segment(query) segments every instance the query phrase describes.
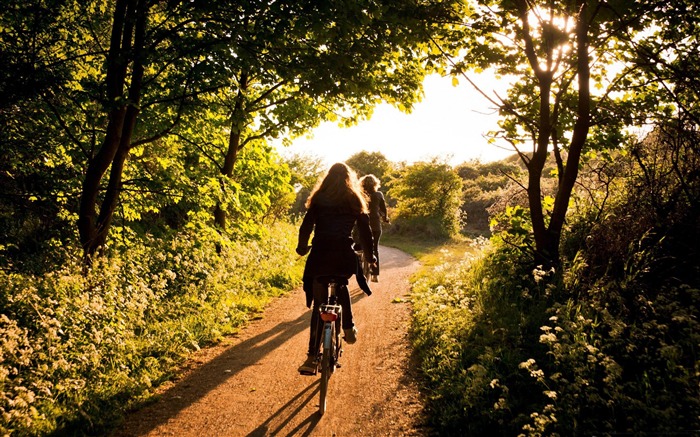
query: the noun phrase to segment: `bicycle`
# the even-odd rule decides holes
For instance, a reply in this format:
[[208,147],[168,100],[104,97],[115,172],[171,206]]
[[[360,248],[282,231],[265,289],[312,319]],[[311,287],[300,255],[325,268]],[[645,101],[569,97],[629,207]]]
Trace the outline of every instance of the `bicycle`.
[[369,261],[362,250],[356,250],[356,253],[359,258],[361,266],[361,270],[366,281],[370,281],[371,270],[371,266],[370,259]]
[[335,277],[327,278],[329,295],[328,303],[320,306],[320,317],[324,324],[321,339],[322,349],[319,362],[321,374],[319,414],[323,415],[326,411],[328,384],[331,376],[340,365],[338,361],[343,352],[342,345],[343,340],[340,334],[341,332],[342,308],[338,303],[336,291],[338,287],[342,286],[343,281]]

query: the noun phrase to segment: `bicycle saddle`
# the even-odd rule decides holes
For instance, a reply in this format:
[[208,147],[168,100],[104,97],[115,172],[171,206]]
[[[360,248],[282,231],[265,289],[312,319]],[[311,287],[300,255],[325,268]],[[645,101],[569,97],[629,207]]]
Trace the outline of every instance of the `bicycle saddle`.
[[345,276],[337,275],[326,275],[322,276],[315,277],[317,281],[325,285],[327,285],[331,283],[335,283],[339,285],[348,285],[348,280]]

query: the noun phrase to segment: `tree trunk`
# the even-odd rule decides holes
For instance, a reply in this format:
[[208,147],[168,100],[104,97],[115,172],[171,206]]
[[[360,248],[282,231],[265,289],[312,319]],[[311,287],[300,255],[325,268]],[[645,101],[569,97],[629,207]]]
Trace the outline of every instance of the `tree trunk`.
[[[231,125],[227,152],[224,159],[224,163],[221,170],[222,175],[229,178],[233,178],[234,169],[237,158],[237,154],[241,147],[241,135],[244,125],[245,116],[244,105],[245,91],[247,87],[247,74],[241,74],[239,91],[236,100],[233,112],[231,116]],[[214,211],[214,220],[216,225],[224,231],[226,228],[227,214],[219,202],[217,204]]]
[[86,256],[93,254],[96,249],[97,230],[96,205],[98,200],[99,188],[103,175],[109,167],[116,154],[121,138],[126,108],[120,107],[110,112],[107,132],[102,145],[96,156],[90,160],[82,187],[78,223],[79,235],[83,251]]
[[559,184],[548,231],[550,240],[546,249],[555,263],[559,263],[559,246],[561,239],[561,234],[566,217],[568,206],[575,183],[577,179],[581,155],[587,138],[590,126],[590,68],[588,50],[588,24],[589,20],[586,1],[582,1],[577,19],[576,33],[577,37],[577,58],[578,92],[577,117],[574,127],[572,138],[567,157],[565,169]]
[[552,80],[550,75],[541,75],[539,80],[540,98],[540,111],[538,125],[538,135],[533,155],[527,167],[528,171],[528,186],[527,191],[535,244],[535,264],[548,265],[551,256],[549,252],[550,242],[550,236],[546,227],[542,199],[541,180],[543,171],[548,155],[549,139],[552,129],[550,102],[550,93]]
[[[137,117],[143,76],[143,51],[145,35],[147,4],[146,0],[117,0],[115,7],[109,53],[107,57],[107,72],[106,81],[108,103],[115,106],[109,111],[107,132],[99,151],[89,162],[82,189],[78,222],[79,233],[84,255],[87,259],[96,253],[104,246],[118,201],[124,164],[128,156],[131,140]],[[110,175],[104,197],[101,202],[99,217],[96,212],[101,182],[111,165]],[[130,61],[132,64],[128,99],[124,98],[127,71]]]
[[91,255],[105,245],[107,237],[118,202],[120,192],[124,165],[129,153],[131,140],[138,112],[138,109],[130,105],[127,109],[127,114],[125,118],[123,132],[118,150],[112,162],[109,180],[105,191],[105,195],[100,208],[100,213],[97,220],[96,233],[95,237],[91,246],[92,251],[87,254]]
[[[227,152],[225,156],[224,164],[221,171],[221,174],[229,178],[233,178],[233,171],[237,157],[237,155],[240,145],[240,138],[241,136],[239,131],[235,130],[232,123],[231,132],[229,138],[229,143]],[[214,213],[215,224],[224,231],[226,228],[227,214],[225,210],[222,208],[220,203],[217,203]]]
[[537,80],[540,94],[539,113],[537,124],[537,136],[535,140],[535,147],[531,159],[527,162],[528,178],[527,192],[535,243],[535,265],[550,265],[554,255],[551,251],[552,243],[551,235],[546,226],[542,201],[541,178],[549,153],[550,138],[554,129],[553,125],[551,105],[551,88],[553,81],[555,69],[553,59],[553,34],[544,31],[542,36],[545,40],[546,54],[545,64],[541,65],[538,52],[535,46],[530,26],[530,11],[533,5],[526,0],[516,0],[523,38],[525,43],[525,54]]
[[579,0],[576,33],[577,67],[579,91],[577,115],[564,173],[561,177],[550,222],[546,225],[542,203],[541,180],[542,174],[549,152],[550,141],[555,131],[553,126],[556,122],[551,112],[551,88],[555,66],[557,62],[553,56],[554,34],[545,32],[542,36],[547,49],[545,66],[541,66],[532,38],[529,25],[529,11],[531,6],[527,1],[519,0],[515,2],[518,8],[522,25],[522,33],[525,43],[525,53],[538,81],[540,101],[537,138],[533,155],[527,164],[528,174],[528,184],[527,191],[535,242],[535,264],[546,267],[559,265],[559,246],[561,239],[561,234],[573,188],[578,174],[578,167],[590,124],[590,69],[588,55],[588,19],[586,5],[586,0]]

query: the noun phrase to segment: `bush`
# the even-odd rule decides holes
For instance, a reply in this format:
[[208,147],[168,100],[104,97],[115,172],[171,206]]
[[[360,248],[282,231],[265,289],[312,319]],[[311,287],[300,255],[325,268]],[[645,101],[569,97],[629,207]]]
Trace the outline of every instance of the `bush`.
[[531,385],[526,376],[517,366],[528,358],[524,346],[538,335],[537,329],[542,323],[542,310],[536,297],[547,292],[535,282],[525,257],[515,257],[509,246],[492,246],[488,252],[480,257],[465,257],[461,262],[438,266],[414,284],[413,293],[414,313],[412,337],[425,379],[431,424],[442,435],[517,435],[519,428],[525,421],[520,411],[533,400],[529,393]]
[[400,174],[393,182],[388,194],[398,202],[393,213],[394,226],[391,231],[401,234],[423,234],[428,238],[450,237],[456,235],[461,227],[460,202],[462,185],[461,180],[455,171],[448,165],[434,161],[416,163],[401,170]]

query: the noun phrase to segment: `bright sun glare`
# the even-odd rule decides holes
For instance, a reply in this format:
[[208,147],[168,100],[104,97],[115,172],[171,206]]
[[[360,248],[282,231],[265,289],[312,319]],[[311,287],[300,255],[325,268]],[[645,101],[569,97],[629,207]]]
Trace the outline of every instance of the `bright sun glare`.
[[[409,163],[437,158],[453,165],[472,160],[487,162],[499,160],[512,154],[514,150],[488,143],[484,135],[489,131],[497,129],[497,114],[488,100],[467,83],[460,83],[457,87],[452,86],[451,78],[434,75],[426,78],[424,85],[425,94],[422,102],[418,103],[411,114],[405,114],[385,103],[377,107],[371,119],[349,128],[342,128],[333,123],[324,123],[312,132],[312,137],[298,137],[289,148],[278,145],[278,149],[283,156],[299,154],[321,157],[327,165],[344,160],[361,151],[380,152],[390,161]],[[503,96],[506,84],[485,73],[471,79],[490,95],[495,89]]]

